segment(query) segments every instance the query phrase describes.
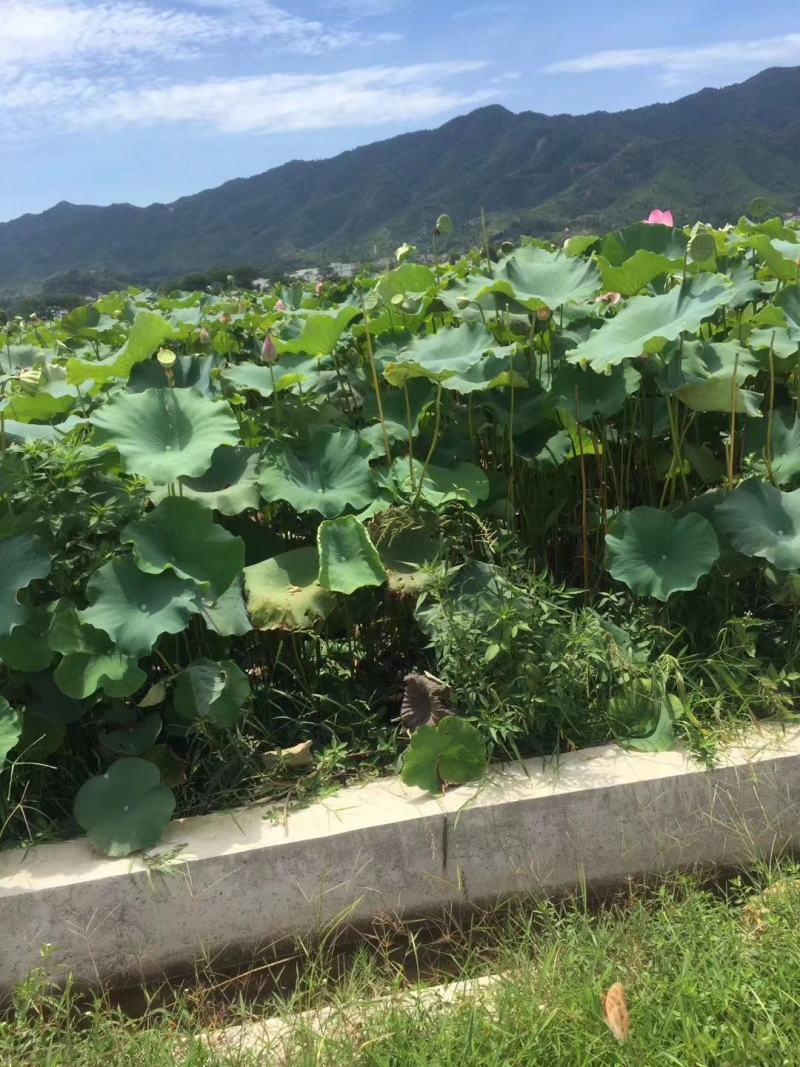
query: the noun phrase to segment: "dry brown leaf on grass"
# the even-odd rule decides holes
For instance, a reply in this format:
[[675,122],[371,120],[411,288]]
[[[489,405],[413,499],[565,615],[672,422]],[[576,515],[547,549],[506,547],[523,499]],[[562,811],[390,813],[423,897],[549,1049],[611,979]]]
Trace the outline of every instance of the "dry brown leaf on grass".
[[280,750],[274,750],[265,754],[263,758],[268,766],[273,766],[279,763],[291,768],[309,766],[313,764],[314,759],[312,751],[313,742],[308,740],[291,747]]
[[615,1038],[622,1043],[629,1038],[630,1022],[627,1001],[623,984],[616,981],[601,998],[605,1021]]

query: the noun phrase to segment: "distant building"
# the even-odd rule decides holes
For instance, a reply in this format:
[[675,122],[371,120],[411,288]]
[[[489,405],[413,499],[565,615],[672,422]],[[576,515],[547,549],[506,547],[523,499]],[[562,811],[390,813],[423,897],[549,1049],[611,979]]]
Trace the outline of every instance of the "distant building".
[[313,283],[322,280],[322,273],[320,269],[315,267],[311,267],[297,270],[291,273],[289,277],[296,280],[308,283]]
[[358,266],[354,263],[333,262],[329,264],[329,271],[335,278],[343,280],[350,280],[354,278],[358,272]]

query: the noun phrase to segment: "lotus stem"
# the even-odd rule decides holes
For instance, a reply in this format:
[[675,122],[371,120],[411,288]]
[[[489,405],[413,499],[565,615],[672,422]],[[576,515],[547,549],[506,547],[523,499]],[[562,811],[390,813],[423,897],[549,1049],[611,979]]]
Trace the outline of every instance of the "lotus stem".
[[767,417],[767,437],[765,449],[765,461],[769,480],[774,486],[775,482],[772,463],[773,455],[772,430],[773,426],[775,379],[774,368],[774,351],[773,353],[775,335],[773,331],[768,354],[769,364],[769,401]]
[[365,306],[364,313],[366,347],[377,408],[382,429],[388,466],[391,466],[392,461],[390,445],[384,414],[379,382],[378,381],[374,358],[368,311]]
[[433,435],[429,449],[424,462],[412,507],[417,507],[424,484],[424,480],[435,451],[439,438],[441,423],[441,405],[442,387],[441,383],[437,383],[437,390],[435,408],[435,421]]
[[736,427],[736,396],[738,364],[738,352],[734,364],[731,386],[731,419],[730,440],[727,461],[727,485],[728,491],[732,491],[733,485]]

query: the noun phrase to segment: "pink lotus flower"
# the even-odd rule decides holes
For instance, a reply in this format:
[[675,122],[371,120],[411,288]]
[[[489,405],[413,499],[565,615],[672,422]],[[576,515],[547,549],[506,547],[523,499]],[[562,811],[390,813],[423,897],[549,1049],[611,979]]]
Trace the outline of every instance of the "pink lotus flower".
[[211,336],[207,328],[201,327],[198,332],[198,339],[200,343],[204,345],[210,343],[211,339]]
[[644,222],[655,225],[664,225],[670,227],[674,226],[673,213],[669,210],[663,211],[660,209],[653,209],[649,216]]
[[602,302],[614,306],[619,304],[622,298],[621,293],[614,291],[611,291],[604,293],[596,298],[596,302]]
[[316,284],[315,288],[315,292],[318,297],[322,294],[324,287],[324,282],[320,280]]
[[267,333],[262,346],[262,359],[264,363],[271,364],[277,359],[277,350],[273,339],[271,335]]
[[286,309],[286,303],[281,299],[277,299],[275,306],[276,311],[284,312]]

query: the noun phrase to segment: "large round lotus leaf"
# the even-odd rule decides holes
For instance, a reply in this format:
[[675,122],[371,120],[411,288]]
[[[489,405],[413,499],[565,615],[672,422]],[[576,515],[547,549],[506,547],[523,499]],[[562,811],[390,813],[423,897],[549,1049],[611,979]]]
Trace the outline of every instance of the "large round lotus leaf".
[[50,571],[50,558],[44,543],[35,535],[24,534],[0,541],[0,637],[9,636],[14,628],[25,623],[29,609],[18,602],[18,593],[29,585],[32,581],[46,577]]
[[48,607],[35,607],[30,609],[25,623],[14,628],[10,635],[0,638],[0,661],[12,671],[31,672],[43,671],[50,666],[54,656],[47,638],[47,632],[51,623],[51,612]]
[[88,701],[66,695],[56,683],[53,672],[47,670],[24,676],[24,694],[14,699],[16,703],[24,703],[27,710],[37,715],[45,723],[52,727],[61,728],[79,720],[88,709]]
[[177,678],[173,698],[176,714],[187,720],[208,719],[221,728],[229,728],[235,725],[240,716],[242,707],[250,694],[250,684],[248,678],[231,659],[218,662],[208,659],[199,659],[192,662]]
[[655,225],[640,222],[623,229],[612,232],[602,239],[601,253],[612,265],[621,266],[640,250],[646,250],[663,256],[674,263],[682,264],[688,239],[680,230],[659,224]]
[[460,462],[449,468],[429,464],[427,468],[418,460],[413,460],[413,481],[407,457],[398,457],[393,464],[391,472],[401,493],[412,498],[416,498],[421,478],[423,483],[419,497],[435,507],[458,501],[473,507],[488,498],[490,490],[489,480],[484,471],[472,463]]
[[[259,459],[259,451],[242,447],[221,446],[215,450],[210,467],[206,473],[197,478],[186,478],[181,480],[181,495],[225,516],[235,516],[248,509],[257,509],[260,504],[260,494],[256,472]],[[168,497],[167,487],[159,487],[151,493],[150,498],[156,505]]]
[[437,726],[423,725],[414,732],[404,761],[401,778],[405,784],[419,787],[435,794],[441,792],[443,785],[457,785],[478,779],[485,773],[487,761],[486,747],[479,731],[472,725],[454,715],[444,718]]
[[384,372],[387,380],[394,386],[401,386],[410,379],[420,377],[439,382],[443,382],[450,378],[467,374],[479,364],[485,352],[497,345],[492,335],[482,324],[464,324],[455,329],[446,329],[417,338],[401,351],[396,361],[389,363]]
[[270,451],[265,458],[259,477],[262,496],[267,501],[285,500],[299,512],[315,511],[330,519],[338,516],[349,506],[357,510],[367,507],[375,496],[375,481],[369,464],[372,448],[355,431],[343,428],[335,430],[318,430],[311,434],[308,447],[303,450],[286,447]]
[[665,294],[653,297],[644,295],[633,298],[616,317],[608,321],[568,354],[567,360],[602,372],[626,359],[635,357],[664,341],[677,339],[684,331],[694,331],[721,306],[729,302],[732,290],[728,279],[720,275],[701,275],[687,285],[678,286]]
[[275,338],[276,349],[280,353],[302,353],[314,356],[328,355],[332,352],[343,333],[362,312],[359,308],[346,305],[333,311],[308,310],[304,312],[303,327],[299,336],[287,341]]
[[90,778],[79,790],[74,803],[74,817],[98,850],[112,857],[124,857],[133,852],[152,847],[157,843],[172,815],[176,801],[171,790],[162,784],[159,769],[151,762],[136,758],[126,758],[117,761],[103,774]]
[[441,538],[437,538],[428,529],[410,528],[398,532],[379,543],[379,554],[387,575],[387,586],[391,592],[401,595],[415,595],[427,589],[432,581],[431,568],[441,555],[442,547]]
[[739,486],[716,508],[715,521],[720,532],[736,550],[749,557],[764,558],[780,570],[789,571],[800,569],[800,490],[784,493],[767,483],[756,479],[750,479]]
[[324,357],[313,357],[298,355],[285,355],[272,365],[261,365],[249,362],[228,367],[221,376],[238,390],[255,392],[265,398],[301,385],[304,392],[321,380],[321,370],[330,366],[330,361]]
[[244,542],[214,522],[212,513],[197,501],[179,497],[171,497],[163,500],[158,507],[143,519],[129,524],[121,533],[122,543],[132,543],[135,562],[141,571],[151,574],[173,571],[177,576],[197,582],[214,597],[222,596],[244,566]]
[[95,439],[98,444],[109,444],[118,450],[126,470],[139,475],[158,485],[168,484],[182,477],[198,477],[208,471],[215,449],[222,445],[235,445],[239,443],[238,425],[227,404],[203,397],[191,389],[149,389],[139,393],[121,393],[104,403],[90,418],[95,428]]
[[638,249],[632,256],[619,265],[613,265],[603,256],[598,257],[597,263],[601,273],[603,288],[608,292],[617,292],[624,296],[631,296],[637,294],[656,278],[676,269],[675,263],[667,257],[646,249]]
[[87,588],[90,606],[79,613],[81,621],[104,631],[110,636],[120,652],[138,659],[148,654],[162,633],[176,634],[184,629],[191,614],[200,611],[197,586],[181,579],[171,571],[158,574],[143,574],[129,558],[117,558],[103,565],[90,579]]
[[745,413],[756,418],[760,416],[760,403],[763,398],[760,394],[741,388],[742,383],[755,376],[759,369],[758,361],[749,350],[734,342],[712,343],[696,340],[670,346],[673,351],[658,379],[662,392],[674,394],[690,409],[703,412],[714,411]]
[[152,388],[191,388],[209,398],[219,392],[219,385],[212,377],[212,372],[223,363],[219,356],[182,355],[178,357],[168,371],[158,359],[150,359],[135,366],[130,377],[128,387],[131,392],[139,392]]
[[245,592],[248,612],[255,628],[262,629],[305,629],[327,616],[335,602],[334,594],[322,587],[318,581],[319,557],[316,547],[305,547],[286,552],[245,569]]
[[243,598],[241,578],[237,578],[223,594],[214,600],[201,595],[199,602],[199,613],[210,630],[222,636],[242,636],[252,629]]
[[63,693],[74,699],[84,699],[94,694],[99,688],[108,696],[118,698],[128,697],[137,691],[146,682],[147,676],[139,667],[136,658],[116,651],[100,655],[76,653],[64,656],[54,672],[54,679]]
[[561,362],[554,376],[549,399],[553,407],[567,411],[575,418],[584,421],[590,420],[597,414],[608,416],[615,414],[623,408],[626,398],[637,391],[641,378],[639,372],[630,364],[614,368],[611,373],[599,374],[589,369],[584,370],[571,364]]
[[492,290],[508,296],[531,310],[541,307],[557,308],[569,301],[576,302],[589,300],[600,291],[601,278],[592,260],[569,257],[561,252],[553,253],[548,250],[528,245],[517,249],[499,262],[493,271],[495,280],[491,286]]
[[[765,474],[771,469],[774,482],[781,486],[791,483],[800,473],[800,417],[792,409],[775,409],[772,414],[771,425],[769,420],[765,418],[747,425],[744,435],[744,450]],[[770,432],[771,448],[767,447],[768,428]]]
[[108,712],[103,724],[109,728],[100,732],[100,740],[105,748],[117,755],[126,756],[138,756],[152,749],[162,729],[162,718],[156,711],[141,718],[133,708],[121,707]]
[[70,384],[79,386],[90,380],[99,385],[114,377],[127,379],[136,364],[150,358],[157,350],[173,333],[173,327],[155,311],[143,310],[137,312],[126,341],[120,350],[106,360],[85,361],[78,358],[69,359],[67,366],[67,374]]
[[699,514],[688,514],[678,520],[665,511],[649,507],[639,507],[622,514],[614,521],[611,532],[606,536],[608,569],[614,578],[624,583],[638,596],[652,596],[664,602],[675,592],[695,589],[700,578],[709,572],[719,556],[719,545],[713,526]]
[[39,422],[44,423],[56,421],[72,409],[79,397],[77,389],[62,382],[56,381],[40,386],[33,395],[18,393],[11,396],[3,404],[4,415],[10,419],[23,423]]
[[0,768],[4,762],[9,752],[15,747],[22,733],[22,726],[19,712],[10,705],[4,698],[0,696]]
[[318,528],[319,583],[323,588],[348,595],[357,589],[367,586],[380,586],[386,581],[387,575],[376,549],[363,525],[353,516],[344,516],[334,520],[323,521]]

